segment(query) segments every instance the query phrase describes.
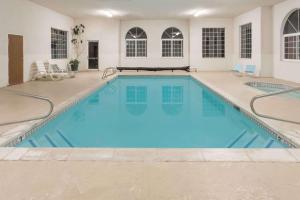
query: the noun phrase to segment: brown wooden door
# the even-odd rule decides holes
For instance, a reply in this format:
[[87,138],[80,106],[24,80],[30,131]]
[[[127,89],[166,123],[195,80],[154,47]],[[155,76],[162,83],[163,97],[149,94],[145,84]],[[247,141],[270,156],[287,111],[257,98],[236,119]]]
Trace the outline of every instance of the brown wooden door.
[[14,85],[18,84],[23,83],[23,36],[15,35],[8,35],[9,43],[8,47],[8,51],[9,55],[8,54],[9,60],[9,85]]

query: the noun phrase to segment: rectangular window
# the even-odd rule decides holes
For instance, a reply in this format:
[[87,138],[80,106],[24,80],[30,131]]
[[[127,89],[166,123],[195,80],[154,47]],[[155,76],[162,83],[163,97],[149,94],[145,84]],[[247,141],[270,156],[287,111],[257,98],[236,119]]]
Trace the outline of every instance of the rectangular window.
[[300,36],[285,36],[284,39],[284,58],[287,59],[296,60],[300,60]]
[[[298,60],[300,60],[300,34],[298,37],[298,49],[297,47],[298,51]],[[300,24],[299,27],[300,29]]]
[[225,28],[203,28],[202,31],[202,54],[203,58],[224,58],[225,56]]
[[126,57],[147,57],[147,40],[126,40]]
[[51,58],[54,59],[67,59],[68,57],[68,53],[67,38],[68,32],[52,28],[51,29]]
[[183,57],[183,40],[173,40],[173,57]]
[[162,43],[162,57],[170,57],[172,56],[171,45],[171,40],[163,40]]
[[240,28],[240,35],[241,39],[240,44],[240,48],[241,58],[247,58],[251,59],[252,57],[252,24],[250,23],[248,24],[242,25]]
[[126,40],[126,57],[135,57],[135,40]]
[[145,40],[137,40],[137,57],[146,57],[147,55],[147,41]]
[[183,40],[176,40],[172,39],[174,40],[162,40],[162,57],[183,57]]

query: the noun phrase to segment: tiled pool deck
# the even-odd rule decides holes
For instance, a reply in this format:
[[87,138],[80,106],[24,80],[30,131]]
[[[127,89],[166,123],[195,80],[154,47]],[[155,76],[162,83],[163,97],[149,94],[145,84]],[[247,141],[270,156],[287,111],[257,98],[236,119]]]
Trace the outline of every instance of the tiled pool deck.
[[[245,197],[252,200],[258,194],[261,199],[293,199],[300,195],[300,191],[295,189],[300,187],[300,179],[296,174],[300,174],[300,149],[141,149],[65,149],[61,148],[53,149],[0,148],[0,185],[1,191],[0,200],[10,194],[12,199],[95,199],[93,195],[107,199],[159,199],[195,199],[203,198],[212,199],[238,199]],[[9,88],[11,89],[46,96],[53,100],[55,104],[55,114],[105,83],[98,72],[86,72],[78,73],[76,78],[55,82],[31,82]],[[259,91],[244,85],[244,83],[252,80],[277,82],[291,85],[296,84],[278,80],[235,76],[231,73],[225,72],[198,72],[191,75],[252,116],[249,104],[252,97],[263,93]],[[0,90],[1,100],[0,111],[6,114],[0,116],[0,122],[34,116],[47,111],[47,105],[26,98],[14,96]],[[292,119],[300,119],[300,101],[277,97],[258,102],[256,106],[262,112]],[[272,120],[257,118],[260,122],[277,133],[296,146],[300,147],[300,126]],[[0,127],[0,146],[8,145],[13,138],[17,138],[41,122],[30,122],[17,125]],[[188,75],[184,72],[138,72],[126,72],[121,75]],[[222,185],[227,187],[229,182],[234,187],[220,193],[213,191],[212,188],[219,189]],[[165,186],[172,183],[170,187],[175,189],[164,191],[153,186],[160,183]],[[48,185],[52,193],[45,194],[38,191],[45,191]],[[30,184],[19,185],[15,183],[29,180]],[[158,180],[146,180],[151,173]],[[2,191],[23,191],[24,195],[16,193]],[[218,174],[229,180],[217,179]],[[200,186],[203,190],[197,190],[193,184]],[[210,178],[217,182],[203,181]],[[198,174],[200,169],[207,172]],[[118,182],[117,173],[122,181]],[[140,178],[131,179],[139,174]],[[39,173],[40,179],[35,177]],[[263,181],[270,181],[268,185]],[[5,185],[6,179],[10,181]],[[147,170],[152,171],[147,175]],[[190,185],[190,189],[184,185]],[[176,180],[177,175],[181,178]],[[169,170],[169,174],[164,172]],[[94,172],[95,177],[91,177]],[[230,179],[234,179],[234,184]],[[53,186],[56,182],[58,186]],[[66,186],[70,182],[70,187]],[[179,183],[175,182],[182,179]],[[120,197],[124,194],[124,198]]]
[[290,200],[299,199],[300,192],[299,163],[250,163],[236,162],[232,163],[228,162],[195,162],[191,163],[181,162],[121,162],[73,161],[64,162],[50,161],[16,161],[12,162],[8,161],[4,162],[0,161],[0,172],[1,176],[0,185],[0,199],[19,200],[27,200],[31,199],[46,200],[103,200],[129,200],[127,199],[156,200],[238,200]]

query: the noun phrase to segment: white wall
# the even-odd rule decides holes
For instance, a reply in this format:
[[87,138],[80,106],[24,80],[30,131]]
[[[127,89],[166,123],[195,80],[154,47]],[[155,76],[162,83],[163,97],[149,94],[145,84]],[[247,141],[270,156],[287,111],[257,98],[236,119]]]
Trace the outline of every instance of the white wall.
[[[31,2],[24,0],[0,0],[0,22],[1,26],[0,33],[0,87],[8,85],[8,34],[23,35],[24,47],[24,81],[27,81],[31,79],[31,65],[37,60],[46,61],[51,58],[51,27],[69,31],[73,25],[73,19],[69,17],[59,14],[49,9],[37,5]],[[62,65],[66,64],[67,60],[59,60],[58,63]]]
[[[158,66],[162,67],[190,65],[201,70],[230,70],[233,64],[240,63],[244,65],[249,64],[255,64],[259,70],[257,75],[266,76],[270,76],[274,75],[275,78],[283,79],[296,82],[300,82],[300,61],[284,61],[281,54],[282,44],[282,40],[281,36],[283,23],[286,17],[293,9],[300,8],[300,0],[288,0],[278,4],[273,7],[260,7],[236,17],[233,19],[202,19],[180,20],[128,20],[122,21],[115,19],[91,18],[74,20],[70,17],[63,15],[44,7],[38,5],[26,0],[0,0],[0,7],[0,87],[8,85],[8,34],[24,35],[24,81],[30,80],[32,64],[37,60],[41,60],[46,61],[51,58],[51,27],[60,29],[70,31],[74,24],[83,23],[86,27],[86,40],[99,40],[99,64],[100,68],[115,66],[122,66],[133,67],[137,66],[153,67]],[[226,57],[223,59],[206,59],[202,58],[202,27],[225,27],[226,31]],[[173,26],[178,28],[183,32],[184,38],[184,58],[161,58],[161,36],[164,30]],[[126,58],[126,52],[125,35],[129,29],[138,25],[146,31],[148,38],[148,47],[147,58]],[[252,33],[253,35],[252,46],[253,51],[251,59],[240,59],[240,26],[247,23],[252,23]],[[88,68],[87,52],[87,42],[86,45],[86,50],[81,58],[80,70],[84,70]],[[65,66],[68,61],[72,56],[72,48],[69,41],[69,58],[62,60],[54,60],[62,66]]]
[[[233,19],[191,19],[190,22],[190,64],[192,68],[196,68],[199,70],[230,70],[233,63]],[[202,28],[225,28],[225,58],[202,58]]]
[[[189,65],[189,22],[186,20],[128,20],[124,21],[121,21],[121,32],[120,36],[121,52],[121,66],[126,67],[176,67],[185,66]],[[176,27],[182,31],[184,38],[184,58],[162,58],[161,47],[161,37],[163,32],[170,27]],[[139,27],[143,29],[147,34],[148,39],[147,43],[148,47],[147,56],[146,58],[126,58],[126,46],[125,37],[127,32],[134,27]]]
[[261,68],[260,75],[262,76],[273,77],[273,29],[273,25],[272,20],[273,16],[272,7],[262,7],[261,10]]
[[[259,71],[260,71],[261,65],[261,8],[257,8],[253,10],[243,14],[239,16],[234,19],[234,63],[237,64],[247,65],[248,64],[253,64],[257,66],[258,70]],[[250,59],[246,59],[240,58],[240,26],[248,23],[252,23],[252,58]]]
[[[234,64],[240,64],[244,65],[251,64],[256,65],[257,69],[256,75],[266,77],[272,77],[273,73],[273,63],[272,58],[273,54],[272,43],[272,25],[271,21],[272,17],[272,7],[259,7],[255,9],[243,14],[239,16],[234,19]],[[252,58],[248,59],[240,58],[240,26],[248,23],[252,23]]]
[[119,42],[120,36],[120,20],[111,19],[91,18],[87,18],[85,19],[76,19],[75,22],[77,24],[84,24],[86,28],[85,33],[85,50],[82,55],[80,59],[80,70],[88,70],[88,41],[99,41],[99,69],[109,67],[114,67],[119,66],[119,48],[120,40]]
[[293,9],[300,8],[300,1],[298,0],[288,0],[274,6],[273,9],[273,31],[274,35],[273,40],[274,58],[273,56],[274,68],[274,77],[277,78],[296,82],[300,83],[300,61],[284,61],[282,58],[282,31],[283,24],[285,20],[285,19],[288,15]]

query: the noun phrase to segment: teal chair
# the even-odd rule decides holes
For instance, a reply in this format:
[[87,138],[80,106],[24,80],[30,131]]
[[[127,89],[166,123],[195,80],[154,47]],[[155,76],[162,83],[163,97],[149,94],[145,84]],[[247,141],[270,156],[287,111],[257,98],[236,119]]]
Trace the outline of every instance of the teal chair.
[[256,66],[254,65],[246,65],[245,72],[246,74],[251,75],[255,75],[256,73]]
[[235,65],[234,66],[233,70],[234,72],[238,72],[242,73],[243,71],[243,66],[241,64],[237,64]]
[[239,64],[235,64],[237,65],[234,65],[233,70],[233,72],[237,75],[242,76],[243,74],[243,65]]

